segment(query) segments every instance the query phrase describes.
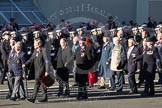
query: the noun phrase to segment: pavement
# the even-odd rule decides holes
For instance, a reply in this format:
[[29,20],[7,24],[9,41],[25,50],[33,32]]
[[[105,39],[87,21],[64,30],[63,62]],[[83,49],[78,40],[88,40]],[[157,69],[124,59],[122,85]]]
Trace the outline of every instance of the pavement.
[[[129,88],[127,80],[127,75],[125,75],[126,83],[124,86],[123,93],[119,95],[119,94],[116,93],[116,91],[110,91],[107,89],[98,89],[98,84],[95,84],[94,87],[90,88],[88,88],[88,96],[89,96],[88,100],[81,101],[77,101],[76,99],[77,93],[77,88],[75,87],[71,87],[71,93],[70,97],[64,97],[58,98],[56,95],[58,91],[58,85],[57,81],[52,87],[48,88],[48,102],[42,103],[37,102],[33,104],[34,103],[31,103],[26,100],[20,101],[21,100],[14,101],[16,102],[9,100],[5,99],[6,96],[8,91],[7,84],[6,80],[5,83],[2,85],[0,85],[0,108],[46,108],[162,108],[162,93],[161,84],[156,84],[155,87],[156,95],[152,97],[141,97],[140,92],[141,94],[144,88],[144,85],[140,86],[142,87],[138,89],[140,93],[131,95],[128,94],[129,90]],[[28,81],[28,89],[29,95],[30,97],[34,86],[34,80],[30,80],[32,81]],[[73,80],[74,79],[70,78],[70,86],[73,84]],[[41,92],[39,92],[37,99],[41,97]],[[158,76],[156,76],[155,84],[157,82],[158,78]],[[137,73],[136,78],[138,78],[138,74]]]

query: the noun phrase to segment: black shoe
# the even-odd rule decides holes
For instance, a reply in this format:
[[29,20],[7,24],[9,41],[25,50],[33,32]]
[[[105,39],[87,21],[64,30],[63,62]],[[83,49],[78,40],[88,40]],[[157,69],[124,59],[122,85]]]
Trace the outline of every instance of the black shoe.
[[81,101],[79,100],[83,100],[83,97],[81,96],[77,96],[76,100]]
[[68,89],[66,89],[63,95],[67,97],[71,96],[70,95],[70,90]]
[[110,87],[109,90],[114,91],[115,89],[116,88]]
[[105,89],[105,86],[101,86],[97,89]]
[[117,90],[117,92],[115,92],[119,95],[122,94],[122,90]]
[[18,99],[20,100],[25,100],[26,98],[25,97],[21,97],[21,98]]
[[10,100],[15,101],[16,101],[16,98],[15,97],[11,97]]
[[143,92],[142,94],[141,92],[141,96],[145,97],[149,96],[149,93],[145,92]]
[[137,94],[139,92],[136,90],[132,91],[131,89],[129,92],[129,94]]
[[64,93],[63,96],[68,97],[70,97],[70,93]]
[[82,97],[83,100],[87,100],[88,98],[88,96],[86,95]]
[[12,96],[8,95],[7,94],[6,99],[10,99],[11,97]]
[[26,100],[30,101],[29,102],[35,103],[35,100],[30,98]]
[[149,93],[149,96],[155,96],[155,93]]
[[47,102],[49,100],[45,99],[42,99],[38,100],[38,102]]
[[61,92],[57,93],[56,97],[57,96],[58,97],[63,96],[63,93],[59,93]]

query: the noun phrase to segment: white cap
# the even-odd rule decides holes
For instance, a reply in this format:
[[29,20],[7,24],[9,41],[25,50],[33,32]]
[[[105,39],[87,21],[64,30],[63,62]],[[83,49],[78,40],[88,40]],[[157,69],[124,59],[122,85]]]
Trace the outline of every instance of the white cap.
[[75,31],[71,31],[68,33],[73,34],[75,33]]
[[156,27],[158,28],[155,28],[155,31],[159,30],[161,28]]
[[56,33],[61,32],[61,30],[56,30]]
[[48,32],[48,35],[53,35],[55,33],[53,32]]
[[81,31],[82,29],[83,28],[80,28],[76,29],[76,31]]
[[97,30],[102,30],[102,28],[97,28]]
[[91,32],[97,31],[96,30],[96,29],[92,29]]
[[96,29],[99,30],[105,29],[105,26],[102,26],[98,28]]
[[114,28],[115,29],[110,29],[110,32],[117,30]]
[[24,36],[28,36],[28,33],[23,33],[20,35]]
[[2,36],[3,35],[10,34],[10,31],[7,31],[3,32]]
[[33,34],[40,33],[40,31],[34,31]]
[[13,31],[9,33],[12,35],[17,33],[15,32],[17,31]]
[[118,31],[124,29],[122,27],[118,27],[117,29]]
[[147,27],[147,25],[146,24],[142,24],[141,27]]

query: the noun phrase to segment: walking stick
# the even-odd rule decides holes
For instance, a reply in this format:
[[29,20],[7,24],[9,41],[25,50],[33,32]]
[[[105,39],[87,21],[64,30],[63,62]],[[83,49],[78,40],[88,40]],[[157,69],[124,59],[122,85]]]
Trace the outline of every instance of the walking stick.
[[25,91],[26,95],[26,98],[28,98],[28,91],[27,78],[27,74],[25,70],[25,68],[23,68],[24,76],[25,81],[25,85],[26,93]]

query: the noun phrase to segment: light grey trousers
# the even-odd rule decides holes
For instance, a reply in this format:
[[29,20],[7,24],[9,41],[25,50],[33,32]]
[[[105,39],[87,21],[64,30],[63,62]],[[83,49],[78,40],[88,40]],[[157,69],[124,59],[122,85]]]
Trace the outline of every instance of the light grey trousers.
[[18,92],[20,96],[20,98],[24,98],[25,97],[25,93],[24,84],[22,78],[22,76],[16,76],[14,77],[15,79],[13,90],[11,97],[13,98],[17,97]]

